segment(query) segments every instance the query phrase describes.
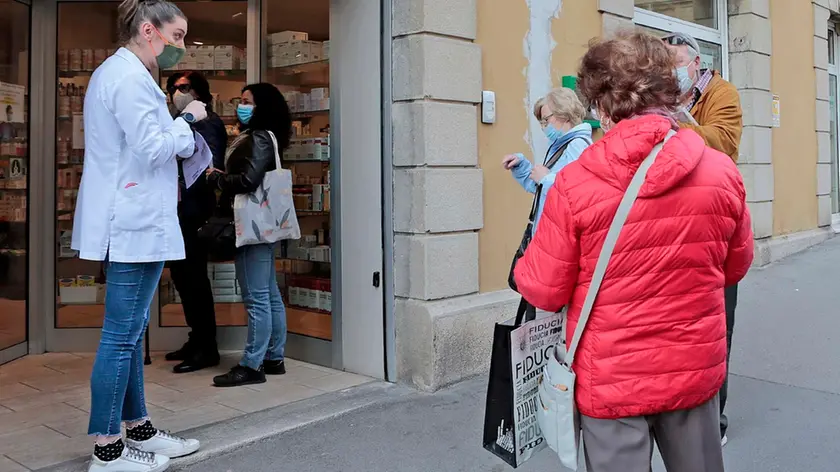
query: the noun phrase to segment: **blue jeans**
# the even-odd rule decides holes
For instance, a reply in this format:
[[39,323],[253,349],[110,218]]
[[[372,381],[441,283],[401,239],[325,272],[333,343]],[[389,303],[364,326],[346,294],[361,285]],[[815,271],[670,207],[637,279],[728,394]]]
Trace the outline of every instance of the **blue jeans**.
[[121,422],[136,421],[147,417],[144,394],[143,365],[143,334],[148,323],[149,309],[164,266],[164,262],[142,263],[128,263],[106,262],[106,288],[105,313],[100,342],[91,377],[91,409],[88,433],[92,435],[117,436],[121,434]]
[[244,304],[248,313],[248,329],[247,342],[239,365],[258,370],[264,360],[283,361],[287,334],[286,311],[277,283],[275,265],[274,244],[257,244],[237,248],[235,259],[236,273],[242,293]]

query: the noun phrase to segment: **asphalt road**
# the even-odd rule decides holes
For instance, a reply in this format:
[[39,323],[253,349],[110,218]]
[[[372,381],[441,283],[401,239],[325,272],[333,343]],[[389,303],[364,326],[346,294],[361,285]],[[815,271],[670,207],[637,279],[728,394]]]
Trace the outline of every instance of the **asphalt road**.
[[[731,420],[730,441],[724,452],[728,472],[840,472],[840,238],[836,239],[764,269],[753,270],[741,285],[732,358],[732,372],[728,410]],[[485,379],[474,379],[435,394],[410,394],[268,440],[181,470],[193,472],[327,472],[385,472],[480,471],[503,472],[511,469],[481,448],[480,438],[483,415]],[[547,449],[518,470],[528,472],[564,470]],[[653,470],[664,471],[659,462]]]

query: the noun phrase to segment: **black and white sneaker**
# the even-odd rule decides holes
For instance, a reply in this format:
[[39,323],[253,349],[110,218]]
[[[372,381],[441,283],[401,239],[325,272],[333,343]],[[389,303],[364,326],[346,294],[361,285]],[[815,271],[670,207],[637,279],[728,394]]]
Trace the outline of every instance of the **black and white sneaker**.
[[94,455],[91,460],[88,472],[162,472],[168,469],[170,461],[169,457],[151,452],[146,452],[127,445],[126,444],[120,455],[116,459],[105,461]]
[[176,458],[185,456],[196,452],[200,446],[200,442],[195,439],[187,439],[175,436],[165,431],[157,430],[156,434],[149,439],[141,441],[126,439],[126,445],[148,453],[154,453],[171,458]]

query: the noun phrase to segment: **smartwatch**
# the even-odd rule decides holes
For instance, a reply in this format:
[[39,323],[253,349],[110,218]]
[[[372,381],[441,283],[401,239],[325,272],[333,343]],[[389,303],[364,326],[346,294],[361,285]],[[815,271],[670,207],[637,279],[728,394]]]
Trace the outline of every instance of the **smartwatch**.
[[191,113],[187,112],[182,115],[182,117],[188,124],[192,124],[196,122],[195,116]]

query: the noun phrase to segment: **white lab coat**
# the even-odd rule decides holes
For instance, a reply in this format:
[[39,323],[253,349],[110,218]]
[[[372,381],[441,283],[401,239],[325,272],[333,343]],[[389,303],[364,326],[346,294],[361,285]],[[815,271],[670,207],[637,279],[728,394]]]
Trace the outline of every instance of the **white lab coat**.
[[181,118],[173,120],[166,105],[165,95],[137,56],[126,48],[121,48],[93,73],[84,101],[85,151],[83,173],[76,206],[71,248],[79,251],[82,259],[100,261],[107,259],[114,262],[138,263],[185,259],[185,249],[177,215],[178,193],[178,172],[176,156],[189,157],[194,151],[194,136],[188,124]]

